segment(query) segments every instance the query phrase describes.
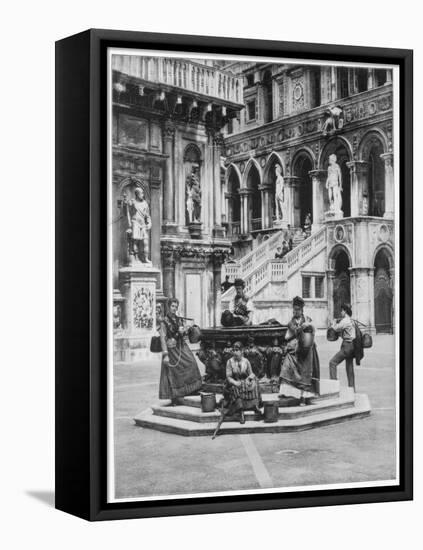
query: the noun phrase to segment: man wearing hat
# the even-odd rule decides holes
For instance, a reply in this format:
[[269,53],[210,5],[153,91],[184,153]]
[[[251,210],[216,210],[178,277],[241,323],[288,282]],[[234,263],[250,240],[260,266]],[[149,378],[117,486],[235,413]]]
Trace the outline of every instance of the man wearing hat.
[[248,326],[253,324],[253,307],[251,302],[245,292],[245,282],[239,278],[234,281],[234,285],[236,293],[231,310],[227,310],[223,312],[221,321],[223,326],[229,327],[230,326]]
[[355,356],[354,345],[354,341],[356,337],[356,329],[354,321],[351,319],[352,311],[350,304],[345,303],[341,305],[341,317],[339,321],[335,321],[332,323],[332,327],[342,338],[341,350],[333,356],[329,363],[330,375],[330,379],[337,379],[337,367],[344,359],[346,363],[346,370],[348,382],[348,386],[354,388],[355,392],[355,379],[353,361]]

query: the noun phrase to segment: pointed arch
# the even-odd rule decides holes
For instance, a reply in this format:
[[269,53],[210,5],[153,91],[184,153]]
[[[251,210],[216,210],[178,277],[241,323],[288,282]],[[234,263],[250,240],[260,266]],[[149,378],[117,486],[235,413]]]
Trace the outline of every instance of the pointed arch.
[[262,170],[259,164],[255,158],[251,157],[247,163],[247,164],[244,171],[242,181],[242,186],[243,188],[247,188],[248,178],[250,174],[251,169],[254,167],[257,171],[261,186],[262,180]]
[[282,175],[286,174],[285,164],[281,156],[276,152],[272,151],[268,158],[265,166],[263,172],[263,183],[274,183],[274,175],[272,172],[272,170],[276,164],[280,165],[282,169]]
[[241,187],[242,179],[242,175],[237,165],[233,163],[231,163],[226,169],[225,177],[226,183],[226,188],[228,192],[232,192],[229,184],[231,177],[235,177],[240,185],[237,187]]
[[350,143],[345,137],[341,136],[335,136],[328,140],[328,141],[321,151],[319,156],[318,163],[318,169],[325,169],[328,167],[326,165],[330,154],[335,153],[337,149],[344,148],[347,153],[349,161],[353,160],[353,152],[352,147]]
[[313,170],[316,166],[316,158],[314,153],[311,148],[305,146],[301,146],[301,148],[295,152],[291,162],[291,174],[295,176],[295,170],[299,160],[303,159],[305,157],[309,159]]
[[377,128],[373,128],[365,132],[360,141],[358,149],[358,159],[360,160],[367,161],[369,154],[370,150],[375,143],[379,142],[382,148],[384,153],[388,152],[389,148],[388,139],[385,133],[381,129]]

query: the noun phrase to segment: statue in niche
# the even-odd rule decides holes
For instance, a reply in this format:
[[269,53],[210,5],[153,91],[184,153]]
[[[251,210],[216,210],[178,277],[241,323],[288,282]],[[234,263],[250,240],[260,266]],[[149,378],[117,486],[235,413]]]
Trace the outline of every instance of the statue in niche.
[[201,190],[199,178],[199,165],[193,162],[191,169],[191,173],[187,176],[186,185],[186,208],[188,220],[189,223],[200,222],[201,220]]
[[337,106],[329,108],[325,113],[327,117],[323,125],[322,130],[322,135],[326,136],[329,134],[333,134],[337,130],[343,129],[343,122],[344,124],[343,115],[343,109]]
[[334,212],[338,212],[342,210],[342,175],[340,166],[337,162],[337,158],[335,154],[331,154],[329,157],[329,162],[327,172],[326,189],[328,190],[330,209],[330,211]]
[[275,184],[275,202],[276,220],[279,221],[284,219],[285,204],[284,203],[285,199],[284,184],[284,179],[282,175],[282,169],[280,165],[276,163],[275,170],[276,177]]
[[134,198],[129,200],[125,193],[122,200],[124,215],[127,215],[128,227],[127,231],[129,254],[134,260],[139,261],[144,264],[151,264],[149,257],[149,232],[151,228],[151,219],[149,206],[145,198],[144,191],[141,187],[136,187],[134,191]]

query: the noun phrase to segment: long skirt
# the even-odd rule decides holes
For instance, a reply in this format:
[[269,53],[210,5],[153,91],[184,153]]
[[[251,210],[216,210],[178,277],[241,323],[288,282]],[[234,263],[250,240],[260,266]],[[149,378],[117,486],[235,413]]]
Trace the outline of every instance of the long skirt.
[[160,379],[159,394],[159,399],[170,399],[189,395],[202,388],[202,378],[196,361],[188,345],[185,342],[180,345],[168,349],[169,366],[165,365],[162,360]]
[[306,352],[299,352],[295,350],[290,350],[285,357],[281,369],[281,384],[280,393],[283,395],[298,397],[311,397],[317,393],[317,383],[320,377],[320,366],[316,346],[314,345]]
[[241,386],[239,387],[233,385],[226,382],[223,389],[223,397],[222,410],[227,414],[231,414],[243,410],[250,410],[260,406],[261,401],[259,384],[257,378],[250,381],[246,380],[241,380]]

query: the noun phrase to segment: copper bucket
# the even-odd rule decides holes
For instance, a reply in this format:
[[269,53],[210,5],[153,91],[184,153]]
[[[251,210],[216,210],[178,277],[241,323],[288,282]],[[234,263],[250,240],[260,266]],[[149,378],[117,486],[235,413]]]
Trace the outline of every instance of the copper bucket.
[[266,423],[270,423],[277,422],[279,417],[279,402],[277,401],[269,401],[264,403],[264,422]]

